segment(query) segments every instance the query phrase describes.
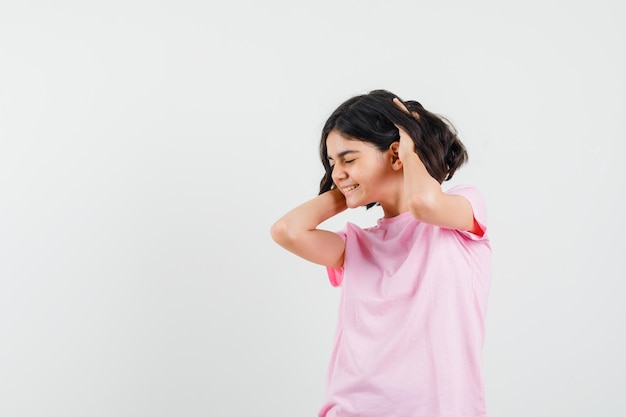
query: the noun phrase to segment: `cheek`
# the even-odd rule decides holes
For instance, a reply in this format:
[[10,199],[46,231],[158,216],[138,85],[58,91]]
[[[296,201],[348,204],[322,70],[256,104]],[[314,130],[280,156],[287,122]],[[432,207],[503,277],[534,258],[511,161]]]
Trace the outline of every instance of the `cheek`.
[[373,167],[369,171],[364,172],[362,177],[364,182],[371,185],[375,188],[381,187],[386,184],[389,177],[389,172],[379,167]]

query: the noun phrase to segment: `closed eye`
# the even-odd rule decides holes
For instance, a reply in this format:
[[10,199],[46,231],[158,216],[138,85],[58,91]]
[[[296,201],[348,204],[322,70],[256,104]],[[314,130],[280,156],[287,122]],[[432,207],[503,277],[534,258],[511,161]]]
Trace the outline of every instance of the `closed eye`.
[[357,150],[343,150],[337,154],[335,158],[328,156],[328,161],[331,169],[336,164],[332,163],[336,160],[343,160],[343,163],[346,164],[352,163],[356,158],[350,159],[345,159],[345,157],[351,154],[353,155],[357,155],[361,152]]

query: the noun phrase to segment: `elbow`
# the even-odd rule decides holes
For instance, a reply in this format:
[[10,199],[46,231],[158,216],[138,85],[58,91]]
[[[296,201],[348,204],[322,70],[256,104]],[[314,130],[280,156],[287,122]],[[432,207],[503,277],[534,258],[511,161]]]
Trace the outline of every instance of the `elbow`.
[[431,213],[433,213],[436,209],[437,197],[435,193],[422,193],[411,196],[408,201],[409,210],[414,217],[419,220],[424,221],[431,217]]
[[288,245],[288,242],[293,241],[292,233],[288,224],[285,220],[281,219],[272,225],[270,232],[272,239],[278,244],[282,246]]

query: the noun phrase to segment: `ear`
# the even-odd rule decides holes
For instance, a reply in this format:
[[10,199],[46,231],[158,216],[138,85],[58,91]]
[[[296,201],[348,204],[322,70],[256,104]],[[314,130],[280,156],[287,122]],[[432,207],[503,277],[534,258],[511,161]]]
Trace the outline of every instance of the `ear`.
[[394,170],[398,170],[402,169],[402,162],[399,157],[399,141],[396,141],[391,144],[389,148],[389,152],[391,157],[391,161],[392,167]]

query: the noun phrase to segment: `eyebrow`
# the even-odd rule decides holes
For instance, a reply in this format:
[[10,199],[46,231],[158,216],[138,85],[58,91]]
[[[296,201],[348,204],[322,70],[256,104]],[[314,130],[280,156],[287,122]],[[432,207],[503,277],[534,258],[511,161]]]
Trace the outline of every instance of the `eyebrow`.
[[[337,156],[336,156],[338,159],[343,157],[349,154],[354,153],[360,153],[360,151],[354,150],[345,150],[337,154]],[[330,160],[332,160],[334,159],[330,156],[326,157]]]

